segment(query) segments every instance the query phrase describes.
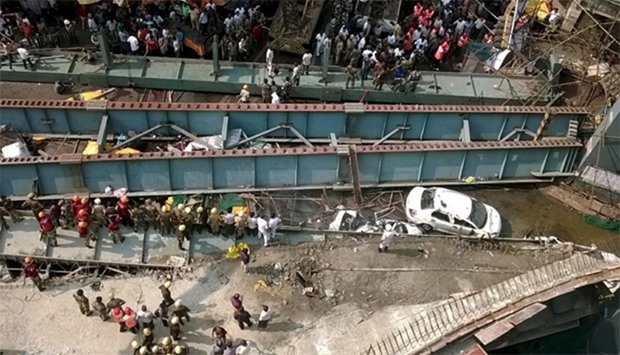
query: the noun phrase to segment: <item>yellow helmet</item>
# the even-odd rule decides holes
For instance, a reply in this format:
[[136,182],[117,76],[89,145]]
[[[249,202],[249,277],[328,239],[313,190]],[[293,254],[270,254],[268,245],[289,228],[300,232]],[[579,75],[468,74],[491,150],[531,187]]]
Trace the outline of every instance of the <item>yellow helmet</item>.
[[174,316],[171,320],[171,324],[174,324],[175,325],[179,323],[179,318],[175,316],[175,318]]
[[148,336],[152,334],[152,333],[151,329],[147,327],[148,328],[144,328],[143,332],[145,336]]
[[184,224],[180,224],[182,225],[179,225],[178,230],[182,232],[186,230],[186,226]]
[[167,336],[163,338],[162,343],[164,345],[168,345],[172,342],[171,341],[170,337]]
[[243,86],[244,91],[245,90],[249,90],[249,86],[247,84]]
[[141,346],[140,345],[138,341],[134,340],[135,341],[132,341],[131,345],[133,349],[137,349]]

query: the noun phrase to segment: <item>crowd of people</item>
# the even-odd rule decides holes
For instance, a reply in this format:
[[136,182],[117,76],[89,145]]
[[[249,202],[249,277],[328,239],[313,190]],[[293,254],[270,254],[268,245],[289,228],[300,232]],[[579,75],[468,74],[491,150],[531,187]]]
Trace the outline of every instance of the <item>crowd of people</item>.
[[[106,228],[109,238],[115,243],[123,243],[125,239],[121,226],[131,228],[136,232],[140,230],[146,231],[152,228],[164,236],[175,235],[180,250],[185,251],[184,242],[190,241],[194,232],[201,233],[204,229],[213,235],[219,235],[236,240],[247,236],[261,238],[265,247],[269,246],[271,242],[276,240],[277,230],[282,221],[275,212],[269,215],[250,211],[246,208],[235,213],[232,207],[222,212],[216,206],[208,210],[203,205],[187,206],[181,203],[173,206],[150,199],[139,201],[132,201],[126,196],[103,200],[97,197],[93,202],[87,197],[73,196],[72,201],[60,200],[46,207],[38,200],[34,194],[30,193],[22,204],[22,208],[30,210],[39,223],[41,241],[54,247],[58,246],[57,236],[59,227],[66,230],[75,230],[88,248],[92,248],[91,242],[97,240],[100,229]],[[16,211],[11,200],[5,196],[0,196],[0,221],[6,228],[10,228],[5,219],[5,215],[10,217],[14,224],[24,219]]]
[[[141,331],[142,335],[139,339],[131,341],[131,347],[134,355],[151,354],[155,355],[176,354],[190,354],[189,345],[181,343],[183,339],[183,327],[186,322],[190,322],[190,309],[179,299],[174,299],[171,292],[172,282],[168,280],[159,286],[162,299],[153,313],[145,304],[139,305],[140,310],[136,311],[129,307],[124,300],[110,293],[108,302],[104,303],[101,296],[97,296],[92,304],[83,289],[78,289],[73,295],[81,314],[87,317],[94,315],[98,316],[104,323],[111,321],[119,325],[119,333],[130,332],[137,335]],[[240,355],[247,354],[250,350],[249,343],[243,339],[233,339],[225,328],[215,325],[211,333],[214,342],[211,355]],[[243,304],[243,297],[236,292],[230,299],[233,310],[233,318],[241,330],[251,328],[254,324],[252,315],[246,309]],[[30,278],[41,291],[45,290],[39,271],[39,266],[30,257],[26,257],[23,272],[25,278]],[[262,305],[260,313],[256,317],[258,330],[265,330],[272,317],[272,310],[266,305]],[[168,335],[163,335],[158,342],[155,335],[156,323],[160,323]]]

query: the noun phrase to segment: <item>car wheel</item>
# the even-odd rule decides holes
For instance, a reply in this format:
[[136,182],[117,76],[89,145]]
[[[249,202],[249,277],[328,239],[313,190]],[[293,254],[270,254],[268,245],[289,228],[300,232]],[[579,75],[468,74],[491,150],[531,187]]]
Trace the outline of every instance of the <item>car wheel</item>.
[[423,224],[420,226],[422,230],[426,233],[429,233],[433,231],[433,227],[431,225],[427,224]]

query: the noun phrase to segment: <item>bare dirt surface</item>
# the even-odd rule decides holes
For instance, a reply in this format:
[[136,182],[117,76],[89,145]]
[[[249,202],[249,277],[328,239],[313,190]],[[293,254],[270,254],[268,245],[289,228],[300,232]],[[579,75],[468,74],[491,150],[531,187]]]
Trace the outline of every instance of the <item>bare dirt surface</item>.
[[[242,274],[238,260],[215,260],[210,257],[197,263],[204,265],[173,280],[172,297],[182,299],[191,310],[192,320],[183,327],[184,337],[181,342],[191,345],[194,354],[208,354],[212,346],[211,330],[214,325],[224,326],[233,337],[252,341],[254,354],[332,354],[355,353],[372,340],[372,329],[389,327],[392,322],[420,309],[419,304],[445,299],[453,294],[477,290],[531,269],[564,257],[559,251],[525,251],[509,248],[471,247],[455,242],[399,238],[388,253],[377,253],[378,238],[356,239],[349,237],[291,247],[277,247],[257,249],[248,274]],[[32,285],[21,286],[21,281],[0,287],[0,334],[0,349],[23,350],[30,354],[113,354],[130,353],[130,342],[141,337],[126,333],[119,333],[116,325],[111,322],[103,323],[96,315],[86,318],[81,315],[71,295],[79,288],[83,288],[92,302],[97,295],[106,299],[111,290],[135,310],[143,303],[153,310],[160,301],[159,287],[164,275],[150,272],[142,276],[102,279],[103,289],[97,293],[88,286],[96,279],[87,277],[78,282],[57,284],[40,294]],[[268,305],[277,313],[266,331],[240,330],[232,318],[233,309],[228,299],[236,292],[244,295],[244,305],[256,318],[262,304]],[[343,271],[351,268],[424,268],[426,271]],[[297,270],[317,291],[310,297],[303,294]],[[155,333],[158,340],[169,333],[157,320]],[[259,280],[266,280],[270,286],[254,288]],[[429,251],[428,259],[419,249]]]

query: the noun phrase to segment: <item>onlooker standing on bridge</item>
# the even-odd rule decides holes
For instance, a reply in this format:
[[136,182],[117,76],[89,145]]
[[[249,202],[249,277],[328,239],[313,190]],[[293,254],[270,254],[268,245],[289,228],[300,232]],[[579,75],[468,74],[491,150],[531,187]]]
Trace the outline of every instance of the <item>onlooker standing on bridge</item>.
[[264,242],[264,246],[267,248],[270,237],[271,234],[269,230],[269,224],[267,220],[266,220],[261,216],[260,215],[257,219],[257,225],[259,233],[259,236],[262,236]]
[[308,51],[302,56],[302,65],[303,71],[302,69],[303,74],[308,75],[309,75],[309,68],[312,63],[313,57],[312,53]]
[[268,46],[266,53],[267,75],[268,74],[269,77],[273,77],[274,75],[273,71],[273,67],[274,53],[271,47],[272,46]]

